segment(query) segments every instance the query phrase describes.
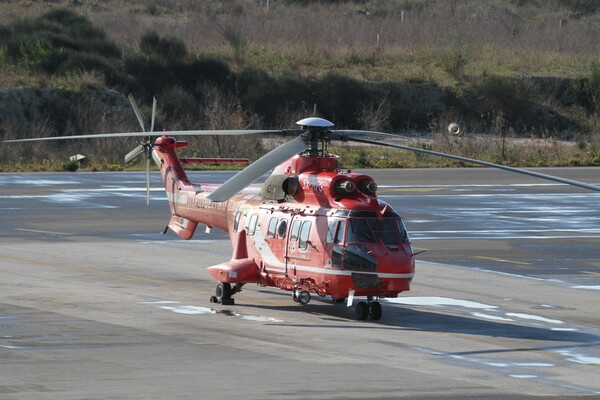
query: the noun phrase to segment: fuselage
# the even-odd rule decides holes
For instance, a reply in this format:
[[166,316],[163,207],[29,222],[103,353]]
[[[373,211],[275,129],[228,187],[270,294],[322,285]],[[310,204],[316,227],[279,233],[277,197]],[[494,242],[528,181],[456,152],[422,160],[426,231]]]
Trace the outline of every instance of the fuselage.
[[413,250],[401,217],[388,205],[377,198],[376,185],[369,176],[340,170],[337,156],[329,154],[309,155],[298,155],[279,165],[262,185],[248,188],[224,202],[212,202],[205,198],[217,185],[195,185],[189,181],[175,154],[175,148],[184,147],[172,138],[163,136],[157,140],[155,160],[159,161],[172,216],[169,227],[183,239],[191,238],[198,224],[228,231],[233,247],[232,259],[208,269],[218,281],[230,283],[255,283],[290,290],[305,290],[339,299],[348,297],[350,291],[357,296],[396,297],[400,292],[409,290],[414,271]]

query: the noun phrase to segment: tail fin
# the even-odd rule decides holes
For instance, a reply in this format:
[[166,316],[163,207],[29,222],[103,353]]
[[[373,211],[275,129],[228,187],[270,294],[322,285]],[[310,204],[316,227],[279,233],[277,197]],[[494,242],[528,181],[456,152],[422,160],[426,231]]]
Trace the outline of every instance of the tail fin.
[[178,142],[173,137],[162,136],[157,139],[154,145],[153,158],[156,163],[159,167],[165,188],[171,214],[168,227],[181,238],[187,240],[192,237],[197,227],[198,222],[186,218],[178,214],[178,205],[187,204],[187,194],[184,188],[191,185],[178,157],[175,152],[175,149],[187,146],[187,142]]

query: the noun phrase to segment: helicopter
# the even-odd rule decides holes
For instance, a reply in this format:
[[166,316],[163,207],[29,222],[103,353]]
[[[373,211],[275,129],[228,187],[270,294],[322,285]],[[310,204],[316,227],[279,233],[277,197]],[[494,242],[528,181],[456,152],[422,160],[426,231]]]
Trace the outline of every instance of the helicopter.
[[[160,170],[170,210],[170,218],[164,233],[169,229],[182,239],[190,240],[201,223],[209,233],[214,227],[228,233],[233,248],[230,260],[208,267],[208,271],[217,281],[215,294],[208,300],[225,305],[235,305],[234,298],[248,283],[290,291],[293,302],[308,305],[313,294],[331,298],[333,303],[345,303],[351,308],[355,298],[366,298],[356,302],[355,315],[358,320],[381,320],[383,312],[380,299],[393,298],[409,290],[415,274],[415,253],[402,217],[377,196],[377,183],[368,175],[341,169],[338,155],[330,154],[327,147],[333,141],[363,143],[412,151],[500,169],[600,192],[600,187],[582,182],[455,155],[368,139],[359,136],[399,137],[391,133],[359,130],[334,130],[333,122],[317,117],[310,117],[297,121],[298,129],[270,130],[214,130],[153,132],[157,104],[154,98],[150,131],[146,132],[143,117],[131,94],[130,101],[143,132],[131,132],[12,140],[4,142],[122,137],[142,137],[141,143],[124,157],[127,163],[142,154],[146,156],[147,198],[148,202],[150,165],[152,159]],[[222,185],[191,183],[183,165],[206,162],[206,159],[178,158],[177,151],[188,146],[187,141],[177,140],[176,136],[253,135],[259,134],[280,135],[294,138],[272,150],[240,171]],[[263,184],[252,185],[258,178],[273,170]],[[211,159],[211,162],[235,162],[231,159]],[[452,127],[452,133],[456,134],[459,127]]]

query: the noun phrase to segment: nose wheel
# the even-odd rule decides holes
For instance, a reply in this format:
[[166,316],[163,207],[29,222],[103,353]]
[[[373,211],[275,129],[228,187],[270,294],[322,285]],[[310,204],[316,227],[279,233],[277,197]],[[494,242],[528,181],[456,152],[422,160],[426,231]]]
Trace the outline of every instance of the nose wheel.
[[376,301],[365,302],[362,301],[357,304],[355,310],[357,320],[364,320],[368,319],[373,320],[380,320],[382,316],[382,308],[380,303]]

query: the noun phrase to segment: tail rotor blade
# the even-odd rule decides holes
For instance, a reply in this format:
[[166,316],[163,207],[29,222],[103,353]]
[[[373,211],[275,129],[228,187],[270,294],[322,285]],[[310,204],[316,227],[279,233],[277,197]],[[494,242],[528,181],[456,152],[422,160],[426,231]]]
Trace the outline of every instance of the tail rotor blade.
[[140,144],[131,151],[125,155],[125,163],[128,163],[135,158],[144,152],[144,146]]
[[132,94],[131,93],[127,96],[130,102],[142,129],[143,132],[146,132],[141,112]]
[[150,158],[147,159],[146,168],[146,201],[147,205],[149,205],[150,199]]
[[157,101],[155,97],[153,97],[152,114],[151,121],[151,125],[150,132],[154,132],[154,125],[156,113]]

